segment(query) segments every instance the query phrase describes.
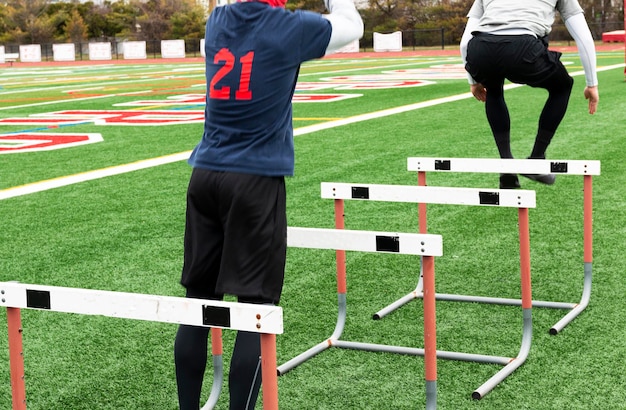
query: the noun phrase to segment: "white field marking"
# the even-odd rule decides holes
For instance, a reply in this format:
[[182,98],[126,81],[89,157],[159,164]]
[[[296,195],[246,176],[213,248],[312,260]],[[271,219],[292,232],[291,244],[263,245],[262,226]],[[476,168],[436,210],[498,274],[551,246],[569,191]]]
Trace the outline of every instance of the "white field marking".
[[[125,95],[129,95],[130,93],[124,94],[114,94],[102,96],[95,96],[77,99],[60,100],[28,104],[6,107],[0,107],[0,111],[13,109],[16,108],[24,108],[47,105],[58,103],[71,102],[99,98],[105,98]],[[27,90],[20,90],[4,92],[0,93],[0,96],[17,93],[30,92],[37,92],[45,90],[69,88],[70,87],[75,87],[75,85],[70,85],[66,86],[62,86],[47,88]],[[343,73],[354,71],[363,70],[363,68],[352,68],[352,69],[328,71],[329,72],[320,73],[300,74],[300,77],[314,75],[323,75]],[[152,81],[156,78],[150,78],[146,79],[132,79],[125,81],[107,82],[101,83],[105,85],[116,85],[130,83],[128,82],[135,83]],[[400,67],[410,65],[414,65],[414,63],[405,63],[407,64],[388,65],[366,68],[374,70],[396,67]],[[189,78],[188,76],[182,77],[173,76],[172,78]],[[95,83],[90,86],[98,86],[100,83]],[[450,60],[448,59],[440,61],[442,62],[446,62]],[[198,87],[206,85],[204,84],[198,84]],[[151,75],[155,75],[152,72]],[[204,77],[203,73],[201,76]]]
[[[187,151],[179,153],[112,167],[37,182],[11,188],[0,190],[0,200],[16,197],[78,183],[102,178],[180,161],[188,159],[191,151]],[[374,119],[455,101],[472,98],[472,94],[468,92],[461,94],[384,110],[355,116],[339,120],[294,129],[294,137],[358,122]],[[606,71],[618,68],[624,68],[625,63],[598,68],[597,71]],[[511,89],[524,86],[519,84],[508,84],[504,89]],[[584,70],[569,74],[575,76],[584,75]]]
[[[303,127],[294,130],[294,136],[299,135],[303,135],[323,130],[374,119],[402,113],[445,103],[457,101],[473,97],[472,93],[466,93],[460,94],[453,96],[440,98],[436,99],[383,110],[375,112],[353,116],[341,119]],[[515,84],[505,86],[506,89],[521,87],[521,85]]]
[[323,72],[307,73],[301,73],[298,77],[315,76],[323,76],[333,74],[345,73],[350,72],[356,71],[371,70],[379,70],[388,69],[396,67],[413,66],[417,63],[418,64],[422,63],[430,65],[431,64],[440,64],[452,61],[449,58],[444,60],[434,61],[427,61],[421,62],[415,61],[407,63],[401,64],[397,64],[368,67],[360,67]]
[[[431,61],[435,61],[442,58],[449,59],[455,59],[454,56],[445,57],[425,56],[414,56],[410,57],[386,58],[366,58],[365,60],[372,63],[379,62],[387,64],[398,62],[404,62],[411,61],[417,63],[428,63]],[[326,66],[331,66],[348,65],[356,63],[361,63],[364,59],[357,58],[355,59],[329,59],[315,60],[305,63],[305,66],[321,67]],[[456,57],[457,61],[460,57]]]
[[51,101],[29,104],[22,105],[9,107],[0,107],[0,111],[5,110],[16,108],[21,108],[37,106],[41,106],[67,102],[85,101],[87,100],[108,98],[113,97],[124,96],[147,93],[153,90],[145,90],[143,91],[111,94],[78,98],[72,98],[65,100],[61,100]]
[[67,100],[60,100],[43,102],[6,107],[0,107],[0,111],[3,110],[7,110],[17,108],[23,108],[37,106],[41,106],[55,104],[64,102],[69,101],[75,102],[76,101],[83,101],[95,99],[105,98],[119,95],[117,94],[113,94],[111,95],[107,95],[95,96],[79,98],[71,98]]
[[83,182],[126,173],[139,170],[189,159],[190,151],[144,160],[122,165],[109,167],[67,176],[52,179],[24,185],[10,188],[4,190],[0,190],[0,200],[16,197]]
[[[166,77],[161,77],[139,78],[141,79],[133,78],[129,78],[123,81],[105,81],[98,83],[93,83],[89,86],[97,86],[101,84],[104,86],[130,84],[160,80],[183,79],[188,80],[190,76],[168,76]],[[75,83],[74,85],[70,85],[51,87],[33,89],[8,91],[0,92],[0,97],[11,94],[18,94],[29,93],[53,90],[58,89],[63,89],[72,87],[76,87]],[[16,108],[20,108],[24,106],[15,106],[13,107],[5,107],[1,109]],[[200,75],[192,76],[190,77],[199,77],[204,78],[204,74]]]
[[[294,136],[299,135],[303,135],[323,130],[359,122],[388,116],[433,106],[445,103],[457,101],[473,97],[472,93],[464,93],[453,96],[402,106],[370,113],[355,116],[333,121],[302,127],[294,130]],[[602,67],[597,69],[598,72],[605,71],[626,66],[626,64],[622,63],[617,65]],[[504,87],[505,90],[522,87],[522,84],[509,84]],[[577,76],[584,75],[584,71],[578,71],[569,74],[572,76]]]
[[[90,82],[106,80],[108,81],[132,78],[127,74],[110,74],[108,75],[100,75],[85,77],[79,77],[75,76],[71,77],[72,83]],[[55,77],[46,77],[44,78],[40,77],[33,79],[25,79],[20,82],[13,82],[10,84],[14,89],[18,86],[32,86],[35,84],[44,85],[49,84],[53,84],[58,81],[59,76]],[[36,92],[41,89],[30,88],[26,90],[19,89],[12,91],[4,91],[0,94],[10,94],[32,92]],[[55,89],[68,87],[70,85],[61,85],[63,86],[50,87],[44,89]],[[77,73],[70,73],[75,75]]]
[[[0,111],[12,109],[17,108],[23,108],[27,107],[40,106],[70,102],[82,101],[94,99],[108,98],[121,96],[125,96],[139,94],[143,94],[153,91],[151,90],[143,90],[141,91],[131,92],[111,94],[79,98],[70,98],[63,100],[58,100],[27,104],[15,106],[5,107],[0,107]],[[137,80],[132,82],[138,82]]]
[[[622,68],[626,67],[626,63],[622,63],[613,65],[609,66],[599,67],[595,70],[598,72],[605,71],[607,71],[618,68]],[[569,73],[571,77],[572,76],[577,76],[584,75],[584,71],[577,71],[575,72]],[[599,85],[602,86],[602,84]]]
[[76,93],[83,92],[87,91],[100,90],[104,89],[104,86],[100,86],[98,87],[80,88],[81,89],[67,90],[63,91],[63,93],[71,94]]

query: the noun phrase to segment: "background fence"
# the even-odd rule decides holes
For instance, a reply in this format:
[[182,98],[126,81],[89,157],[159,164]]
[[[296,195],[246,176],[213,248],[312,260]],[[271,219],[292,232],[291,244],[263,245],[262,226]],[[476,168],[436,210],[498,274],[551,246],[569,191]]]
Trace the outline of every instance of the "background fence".
[[[402,45],[405,50],[414,50],[420,48],[441,48],[441,49],[458,47],[459,40],[455,38],[457,31],[450,30],[443,28],[431,29],[409,30],[402,31]],[[589,24],[590,29],[595,40],[600,41],[604,32],[624,29],[624,23],[620,21]],[[93,39],[93,42],[111,42],[111,54],[113,60],[124,59],[123,50],[123,45],[126,40],[111,38]],[[551,41],[565,42],[575,44],[564,24],[553,25],[553,30],[550,36]],[[201,38],[185,39],[185,51],[187,57],[201,57],[200,45]],[[161,58],[161,40],[146,40],[146,50],[147,58]],[[89,60],[89,41],[75,44],[76,54],[76,61]],[[374,49],[373,32],[365,32],[359,44],[361,51],[370,51]],[[41,44],[41,61],[53,61],[53,43]],[[5,53],[19,53],[19,44],[5,44]]]

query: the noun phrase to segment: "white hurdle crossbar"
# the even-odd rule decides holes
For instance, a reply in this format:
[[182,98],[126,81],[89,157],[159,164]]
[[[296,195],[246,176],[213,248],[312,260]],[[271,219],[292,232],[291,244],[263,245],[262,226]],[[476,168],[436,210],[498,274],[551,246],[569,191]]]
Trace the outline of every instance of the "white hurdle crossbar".
[[287,235],[289,247],[336,250],[337,268],[338,303],[339,307],[338,318],[334,331],[330,337],[278,367],[278,374],[282,375],[321,352],[331,347],[345,348],[368,351],[400,353],[424,356],[425,364],[426,396],[426,409],[436,409],[436,361],[437,357],[436,342],[435,301],[433,291],[432,298],[426,297],[424,307],[424,349],[340,340],[345,323],[346,313],[345,290],[341,291],[343,285],[345,289],[345,251],[354,251],[396,254],[406,254],[419,256],[423,259],[424,275],[427,284],[434,287],[434,256],[441,256],[443,252],[442,237],[438,235],[407,233],[364,231],[337,229],[303,228],[289,228]]
[[[388,185],[322,182],[321,187],[321,197],[335,200],[335,224],[338,229],[344,229],[344,200],[362,200],[427,204],[461,205],[518,208],[520,257],[520,273],[523,321],[521,346],[518,355],[514,358],[487,355],[445,351],[437,351],[437,357],[444,359],[468,361],[503,365],[504,367],[474,391],[472,397],[479,400],[524,363],[529,353],[532,337],[532,299],[530,261],[530,245],[528,209],[536,206],[535,192],[526,190],[504,190],[486,189]],[[375,314],[373,319],[377,319],[418,297],[424,299],[424,307],[435,301],[434,280],[430,279],[424,271],[424,261],[422,261],[420,276],[421,289],[415,291]],[[344,286],[340,290],[340,302],[343,291],[343,303],[345,303],[345,277],[343,277]],[[426,234],[426,227],[422,226],[419,233]],[[433,302],[427,302],[426,297],[433,298]],[[340,316],[339,321],[346,320]],[[338,262],[343,260],[338,257]]]
[[26,410],[26,402],[21,318],[20,309],[32,309],[129,319],[237,330],[261,333],[261,353],[263,388],[263,409],[278,409],[278,394],[276,364],[276,334],[283,334],[283,317],[282,308],[275,306],[239,303],[187,298],[73,288],[25,284],[14,282],[0,282],[0,306],[7,308],[13,410]]
[[[456,158],[409,157],[407,161],[407,170],[418,172],[418,185],[426,185],[426,172],[488,173],[536,174],[574,175],[583,176],[583,257],[584,267],[582,297],[578,303],[570,303],[547,301],[532,301],[533,306],[545,308],[566,309],[570,311],[548,330],[550,334],[556,335],[582,312],[588,305],[590,300],[592,284],[593,236],[593,195],[592,176],[600,174],[600,161],[594,160],[560,160]],[[437,300],[450,300],[512,305],[518,305],[522,302],[516,299],[498,298],[444,294],[437,294]],[[425,205],[421,205],[425,208],[420,210],[420,225],[426,224],[426,216]],[[421,293],[421,282],[417,288],[417,292]]]

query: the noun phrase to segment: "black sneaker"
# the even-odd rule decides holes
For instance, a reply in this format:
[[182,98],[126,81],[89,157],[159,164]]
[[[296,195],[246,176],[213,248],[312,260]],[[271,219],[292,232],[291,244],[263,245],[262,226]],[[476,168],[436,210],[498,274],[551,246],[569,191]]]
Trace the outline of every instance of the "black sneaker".
[[[539,182],[543,184],[550,185],[554,185],[556,176],[553,174],[520,174],[523,176],[534,181]],[[533,158],[529,157],[528,159],[546,159],[544,158]]]
[[520,174],[523,176],[534,181],[539,182],[543,184],[549,185],[553,185],[555,182],[555,175],[553,174]]
[[502,189],[515,189],[520,188],[520,184],[518,178],[516,174],[500,174],[499,184],[499,188]]

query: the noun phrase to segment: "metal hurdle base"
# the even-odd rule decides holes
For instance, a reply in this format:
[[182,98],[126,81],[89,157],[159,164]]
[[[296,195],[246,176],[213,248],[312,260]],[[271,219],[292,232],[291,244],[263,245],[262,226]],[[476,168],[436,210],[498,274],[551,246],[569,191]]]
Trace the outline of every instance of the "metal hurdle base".
[[[600,174],[601,162],[596,160],[559,160],[513,159],[465,158],[416,157],[408,157],[407,162],[407,170],[418,172],[418,185],[426,186],[426,172],[490,173],[533,174],[552,174],[564,176],[574,175],[583,176],[583,201],[584,271],[582,295],[578,303],[555,302],[549,301],[532,301],[532,306],[537,307],[570,310],[548,330],[551,335],[556,335],[585,310],[590,301],[592,285],[593,233],[593,188],[592,177]],[[437,300],[441,300],[484,303],[508,305],[521,305],[521,300],[475,296],[468,296],[448,294],[436,294]],[[411,300],[422,296],[421,275],[420,280],[415,290],[374,314],[374,319],[379,319]],[[425,209],[424,214],[420,216],[420,224],[426,223]]]
[[[523,309],[523,320],[522,341],[519,353],[516,357],[508,357],[436,350],[437,359],[453,360],[502,365],[504,367],[485,382],[472,393],[472,398],[479,400],[492,390],[499,383],[511,374],[525,362],[530,350],[532,338],[532,318],[531,309]],[[338,317],[334,333],[328,338],[281,365],[277,369],[278,375],[281,376],[320,353],[332,347],[373,352],[383,352],[419,356],[424,356],[426,351],[422,348],[417,348],[358,342],[352,341],[345,341],[340,339],[343,331],[346,319],[346,294],[338,294]],[[429,391],[427,384],[427,396]]]
[[[550,335],[556,335],[585,310],[590,301],[592,282],[592,262],[585,262],[584,267],[584,276],[582,297],[579,303],[532,300],[532,307],[559,309],[567,309],[570,311],[549,329]],[[471,295],[467,295],[436,293],[435,298],[439,301],[470,302],[514,306],[522,306],[522,299],[490,297]],[[420,278],[418,283],[416,289],[383,308],[372,315],[373,320],[379,320],[408,303],[414,300],[423,298],[423,276],[420,271]]]
[[206,403],[200,410],[210,410],[214,409],[218,401],[221,392],[223,381],[223,359],[221,355],[213,355],[213,382],[212,387],[209,398]]
[[[592,280],[592,268],[591,263],[585,263],[584,281],[582,297],[580,303],[561,302],[532,300],[532,307],[559,309],[568,309],[571,310],[548,330],[551,335],[556,335],[566,326],[585,310],[589,303],[591,294]],[[436,293],[436,300],[441,301],[468,302],[514,306],[522,306],[522,299],[490,297],[471,295]],[[372,320],[379,320],[408,303],[414,300],[423,298],[422,277],[420,274],[420,280],[416,289],[383,308],[372,315]]]

